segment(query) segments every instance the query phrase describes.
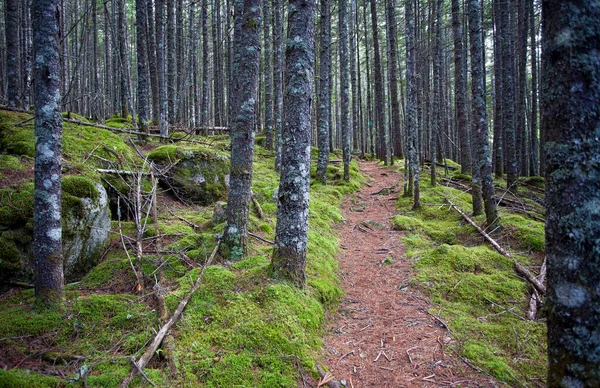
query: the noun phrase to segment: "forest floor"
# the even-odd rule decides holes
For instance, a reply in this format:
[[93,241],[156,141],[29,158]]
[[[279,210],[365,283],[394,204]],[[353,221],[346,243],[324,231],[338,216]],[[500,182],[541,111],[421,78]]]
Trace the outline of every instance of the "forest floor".
[[454,386],[472,387],[479,386],[497,386],[495,379],[480,372],[447,347],[453,343],[452,334],[443,322],[431,312],[433,305],[410,282],[413,273],[411,261],[405,257],[405,248],[402,242],[403,232],[392,230],[390,218],[398,213],[395,207],[397,197],[402,188],[402,175],[394,169],[382,167],[376,162],[360,161],[360,169],[368,181],[359,192],[345,198],[343,206],[344,223],[339,230],[341,247],[339,276],[345,294],[336,313],[330,319],[324,344],[324,364],[337,380],[345,380],[348,387],[371,387]]

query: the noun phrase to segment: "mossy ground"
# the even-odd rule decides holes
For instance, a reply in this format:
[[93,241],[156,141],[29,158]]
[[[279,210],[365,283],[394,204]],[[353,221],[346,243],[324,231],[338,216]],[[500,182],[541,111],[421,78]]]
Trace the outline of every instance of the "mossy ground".
[[[391,218],[395,229],[405,231],[404,243],[407,247],[407,257],[414,261],[416,275],[414,284],[432,299],[434,306],[430,312],[448,323],[453,341],[452,349],[471,362],[500,380],[515,386],[535,386],[535,381],[544,381],[546,360],[546,330],[544,322],[523,320],[527,313],[531,287],[515,274],[511,260],[497,253],[483,242],[481,236],[447,205],[446,196],[468,214],[471,209],[471,196],[454,188],[441,186],[431,187],[428,176],[422,176],[421,187],[422,210],[412,211],[412,198],[399,197],[397,207],[402,214]],[[542,251],[544,247],[544,223],[519,215],[510,214],[507,210],[500,208],[502,229],[492,233],[495,239],[508,248],[523,265],[540,265],[529,253]],[[473,219],[481,226],[485,220],[482,215]]]
[[[218,387],[234,386],[253,387],[295,386],[302,371],[313,371],[313,361],[320,348],[325,311],[340,299],[341,293],[336,273],[338,245],[332,226],[342,220],[340,207],[343,195],[356,190],[362,182],[357,165],[353,162],[350,183],[341,181],[340,165],[329,165],[329,185],[313,183],[311,189],[309,242],[307,260],[308,286],[304,291],[268,278],[270,246],[251,239],[248,258],[234,263],[224,258],[206,270],[201,287],[193,296],[176,327],[172,331],[175,348],[171,356],[177,366],[178,376],[171,376],[160,350],[145,370],[148,377],[159,386],[172,385]],[[79,372],[89,368],[85,378],[88,386],[117,387],[131,369],[130,356],[138,358],[159,327],[151,298],[141,298],[133,293],[135,279],[118,235],[113,233],[113,248],[99,265],[80,281],[67,286],[68,315],[33,312],[33,291],[22,291],[0,299],[0,336],[2,349],[8,349],[17,361],[26,358],[19,368],[0,372],[0,386],[53,386],[66,384],[83,385]],[[159,227],[165,254],[157,255],[150,244],[143,261],[143,270],[150,294],[160,265],[168,292],[164,301],[171,312],[190,289],[200,269],[190,269],[190,261],[202,266],[214,248],[217,234],[222,232],[223,224],[211,225],[212,207],[174,205],[171,200],[159,206]],[[252,190],[263,211],[263,219],[253,209],[250,218],[250,230],[270,240],[274,238],[276,206],[272,196],[279,183],[273,167],[274,158],[258,146]],[[99,143],[87,143],[86,128],[72,126],[80,143],[65,146],[71,160],[84,159]],[[73,194],[94,193],[86,180],[80,182],[71,177],[64,189]],[[109,147],[121,155],[134,158],[133,150],[117,135],[102,133],[119,143]],[[22,150],[32,151],[32,134],[17,129],[7,132],[7,137],[23,139]],[[135,224],[124,221],[120,223],[124,234],[134,236]],[[42,354],[59,354],[69,362],[49,362],[50,357]],[[144,236],[150,238],[156,234],[150,226]],[[59,377],[43,374],[49,370],[65,376]],[[163,147],[163,156],[170,155],[168,147]],[[4,137],[4,148],[12,141]],[[113,229],[118,230],[119,224],[113,220]],[[134,385],[143,384],[136,378]]]

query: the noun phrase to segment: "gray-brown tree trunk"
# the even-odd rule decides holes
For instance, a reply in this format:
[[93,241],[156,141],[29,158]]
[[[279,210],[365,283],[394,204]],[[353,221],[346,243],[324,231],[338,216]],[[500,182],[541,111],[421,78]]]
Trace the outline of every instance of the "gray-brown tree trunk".
[[546,228],[548,337],[548,375],[546,383],[548,387],[597,387],[600,380],[600,167],[600,77],[600,8],[595,0],[547,0],[542,3],[542,74],[541,125],[547,135],[546,152]]
[[276,278],[289,281],[301,288],[305,285],[306,252],[308,235],[309,196],[310,182],[310,132],[314,53],[314,23],[316,6],[314,0],[289,0],[288,31],[286,54],[286,63],[285,124],[282,136],[281,174],[278,197],[276,236],[271,265],[272,274]]
[[513,38],[513,30],[511,21],[510,10],[512,3],[516,0],[508,0],[506,5],[501,3],[500,8],[502,43],[502,95],[503,101],[502,112],[503,116],[502,121],[504,128],[504,136],[503,140],[504,150],[507,156],[506,164],[507,182],[507,188],[513,191],[517,190],[518,165],[517,158],[516,129],[515,104],[515,68]]
[[348,53],[348,13],[346,0],[338,0],[339,11],[338,18],[338,26],[339,40],[338,38],[340,68],[341,118],[342,147],[343,159],[343,179],[349,182],[349,174],[351,155],[351,133],[350,110],[350,73]]
[[273,0],[273,17],[274,21],[273,30],[273,92],[275,139],[275,148],[276,152],[275,169],[279,170],[281,163],[281,140],[283,113],[283,75],[282,71],[283,61],[283,30],[281,0]]
[[370,0],[371,18],[372,24],[371,24],[373,39],[374,61],[373,65],[374,69],[375,108],[376,134],[377,134],[376,149],[377,158],[384,162],[387,166],[388,160],[388,151],[386,141],[386,116],[384,92],[384,84],[380,54],[377,18],[377,9],[375,0]]
[[236,0],[234,7],[243,7],[240,34],[234,35],[233,87],[236,92],[232,97],[231,146],[231,154],[230,183],[227,206],[227,223],[223,239],[222,250],[231,260],[238,260],[246,255],[247,251],[249,206],[251,198],[251,191],[255,133],[254,129],[256,118],[256,101],[258,94],[258,74],[260,59],[261,0]]
[[62,117],[60,107],[59,55],[58,32],[58,5],[56,0],[32,0],[32,7],[34,67],[33,71],[35,87],[35,125],[34,214],[34,238],[33,247],[34,253],[35,293],[36,303],[40,308],[59,309],[64,308],[65,302],[63,267],[61,214],[62,210],[61,170],[62,164]]
[[395,0],[386,0],[387,16],[387,23],[389,31],[388,37],[389,63],[389,78],[391,105],[391,125],[390,132],[392,135],[391,144],[393,152],[391,158],[397,157],[403,159],[403,152],[402,135],[401,131],[402,125],[400,114],[399,96],[398,89],[398,63],[397,40],[397,30],[395,10],[396,10]]
[[319,56],[320,68],[320,84],[318,100],[318,153],[317,178],[320,182],[325,183],[327,179],[327,168],[329,157],[329,122],[331,106],[330,93],[330,78],[329,78],[331,62],[331,27],[330,0],[321,0],[320,19],[320,52]]
[[137,55],[137,97],[138,111],[139,127],[141,132],[145,132],[148,130],[149,120],[149,88],[147,54],[146,48],[147,46],[146,34],[147,28],[147,8],[145,0],[136,0],[136,33]]
[[494,194],[494,188],[491,165],[491,157],[489,147],[487,118],[486,107],[485,78],[484,74],[481,15],[481,0],[469,0],[469,20],[471,52],[473,110],[472,111],[472,127],[474,159],[473,170],[473,192],[481,188],[487,224],[491,225],[497,222],[497,215],[496,204],[493,198]]
[[467,108],[467,83],[466,60],[466,52],[463,43],[462,15],[459,3],[459,0],[452,0],[452,21],[454,44],[454,68],[455,72],[454,76],[455,86],[455,107],[457,123],[457,130],[459,139],[461,172],[466,175],[472,171],[471,152]]
[[264,56],[265,60],[264,71],[265,83],[264,90],[265,98],[264,96],[265,106],[264,116],[265,124],[265,147],[268,151],[273,149],[273,82],[272,57],[271,44],[272,46],[271,27],[272,23],[270,6],[271,0],[263,0],[263,32]]
[[156,0],[156,40],[157,44],[156,51],[158,79],[159,101],[159,114],[160,136],[167,137],[169,133],[168,110],[167,79],[166,74],[165,51],[164,16],[164,12],[166,0]]
[[416,69],[416,50],[413,0],[407,0],[405,6],[405,31],[407,67],[406,69],[407,91],[406,122],[407,144],[409,163],[409,183],[406,195],[413,195],[413,209],[418,209],[421,207],[420,200],[420,190],[419,155],[418,146],[419,128],[417,106],[417,83],[418,79]]
[[11,107],[21,107],[20,93],[20,89],[21,68],[19,50],[19,0],[7,0],[5,3],[5,28],[6,50],[6,63],[7,85],[7,104]]

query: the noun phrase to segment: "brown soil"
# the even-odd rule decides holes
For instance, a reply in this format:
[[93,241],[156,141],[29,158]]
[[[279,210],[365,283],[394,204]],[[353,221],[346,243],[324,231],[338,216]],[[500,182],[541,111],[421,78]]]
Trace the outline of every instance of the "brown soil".
[[[343,211],[346,222],[340,229],[341,246],[340,269],[339,273],[345,294],[338,312],[331,318],[327,335],[324,342],[325,355],[323,363],[338,381],[345,380],[348,387],[427,387],[442,386],[485,387],[498,385],[493,378],[480,373],[448,348],[454,341],[442,322],[428,312],[433,305],[414,288],[410,280],[414,274],[410,263],[404,256],[405,248],[401,241],[402,233],[391,230],[390,217],[395,214],[395,200],[402,187],[401,174],[389,169],[378,166],[376,162],[358,162],[369,183],[360,191],[344,200]],[[396,187],[393,193],[372,194],[389,187]]]

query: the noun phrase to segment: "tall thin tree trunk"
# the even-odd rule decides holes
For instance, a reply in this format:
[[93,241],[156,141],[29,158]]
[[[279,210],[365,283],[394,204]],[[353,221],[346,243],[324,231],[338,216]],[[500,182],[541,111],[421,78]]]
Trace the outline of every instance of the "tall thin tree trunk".
[[167,50],[167,87],[168,109],[169,114],[168,118],[170,123],[175,122],[175,108],[176,82],[176,75],[178,71],[176,58],[175,29],[175,0],[166,0],[167,12],[166,42]]
[[5,27],[6,49],[7,90],[7,106],[21,108],[21,91],[20,93],[21,68],[19,50],[19,0],[6,0],[5,5]]
[[167,137],[169,133],[168,110],[168,104],[166,72],[165,53],[164,14],[165,2],[169,0],[156,0],[156,36],[157,48],[156,53],[158,77],[159,101],[159,110],[160,136]]
[[136,0],[136,33],[137,55],[137,92],[138,114],[140,131],[144,132],[148,131],[149,119],[149,85],[147,64],[146,51],[147,43],[146,39],[147,23],[147,9],[145,0]]
[[265,126],[265,147],[268,151],[273,149],[273,82],[272,57],[271,44],[272,46],[271,27],[272,24],[270,6],[271,0],[263,0],[263,37],[265,65],[264,72],[265,82],[264,86],[265,102],[265,110],[264,114]]
[[[159,74],[159,67],[157,59],[157,41],[155,17],[154,18],[155,12],[153,4],[153,0],[147,0],[147,19],[148,17],[147,26],[148,26],[147,33],[147,46],[149,63],[150,79],[150,83],[152,94],[152,120],[155,126],[160,123],[160,111],[159,104],[160,100],[158,72]],[[164,0],[156,0],[157,7]]]
[[459,140],[460,144],[460,154],[461,172],[466,175],[472,171],[471,152],[471,148],[469,136],[469,127],[467,111],[467,84],[466,61],[466,52],[463,43],[463,32],[461,20],[462,15],[459,4],[459,0],[452,0],[452,21],[454,42],[455,86],[455,105]]
[[402,135],[401,131],[402,125],[400,115],[400,111],[398,89],[398,64],[397,41],[397,30],[395,12],[396,7],[395,0],[386,0],[387,14],[387,22],[389,30],[388,40],[390,68],[389,73],[390,94],[391,102],[391,129],[390,131],[393,135],[393,143],[392,147],[393,151],[391,158],[396,157],[403,159]]
[[[507,168],[507,188],[513,191],[517,191],[517,181],[518,171],[516,135],[515,106],[515,96],[514,75],[515,71],[513,49],[513,31],[510,14],[511,6],[504,5],[500,7],[502,40],[503,44],[502,51],[502,75],[503,85],[502,89],[503,105],[502,109],[503,117],[502,122],[505,129],[504,145],[507,156],[506,164]],[[507,0],[511,5],[516,0]]]
[[343,179],[349,182],[349,174],[351,155],[351,134],[350,111],[350,74],[348,52],[348,21],[347,0],[338,0],[339,11],[338,18],[338,28],[339,38],[338,42],[339,48],[340,73],[341,111],[341,129],[343,141],[342,140],[343,164]]
[[331,52],[330,48],[331,42],[331,27],[330,0],[321,0],[320,23],[320,85],[318,101],[318,154],[317,179],[325,184],[327,177],[327,168],[329,157],[329,122],[331,106],[330,91],[330,82]]
[[535,14],[535,3],[533,0],[529,0],[529,7],[531,47],[531,105],[530,148],[530,166],[529,171],[531,176],[535,176],[540,175],[539,164],[538,166],[539,158],[538,123],[538,95],[537,52]]
[[380,55],[377,18],[377,9],[375,0],[370,0],[371,17],[372,23],[374,58],[374,70],[375,108],[377,139],[377,158],[383,161],[387,166],[388,160],[388,152],[386,142],[386,117],[385,110],[384,85]]
[[413,209],[418,209],[421,207],[420,200],[420,186],[418,145],[419,128],[417,106],[417,81],[416,64],[415,31],[413,5],[413,0],[407,0],[405,4],[406,49],[407,67],[406,73],[407,85],[407,98],[406,117],[407,139],[407,145],[409,157],[409,167],[410,171],[408,195],[413,195]]
[[495,176],[499,179],[503,177],[504,158],[503,141],[503,134],[504,130],[503,121],[504,115],[503,111],[504,107],[503,74],[502,68],[503,64],[503,56],[502,52],[503,48],[503,43],[502,23],[500,13],[500,0],[493,0],[494,21],[496,29],[494,36],[494,83],[495,95],[494,102],[495,106],[494,115],[493,137],[494,155],[493,161],[494,165]]
[[273,84],[274,90],[273,94],[274,100],[274,110],[275,144],[276,154],[275,169],[279,171],[281,163],[281,137],[283,121],[283,76],[282,72],[283,60],[283,53],[282,49],[283,41],[283,30],[282,15],[281,0],[273,0],[273,13],[274,17],[273,34]]

